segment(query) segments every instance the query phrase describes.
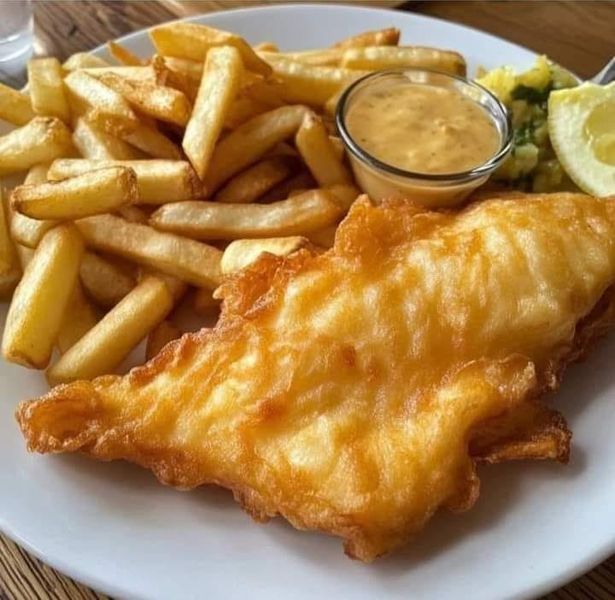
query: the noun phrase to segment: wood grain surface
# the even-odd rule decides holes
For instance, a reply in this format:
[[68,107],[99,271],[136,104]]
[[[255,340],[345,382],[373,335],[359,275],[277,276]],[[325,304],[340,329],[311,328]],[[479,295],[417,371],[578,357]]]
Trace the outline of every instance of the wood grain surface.
[[[362,5],[397,6],[401,9],[434,16],[472,26],[505,38],[547,55],[584,77],[593,76],[615,53],[615,2],[481,2],[477,1],[399,2],[382,0],[369,2],[354,2]],[[74,2],[48,0],[35,2],[35,49],[37,54],[58,56],[62,59],[75,52],[87,50],[105,41],[148,26],[181,16],[266,3],[242,0],[182,0],[138,1],[83,0]],[[0,536],[0,600],[100,600],[106,598],[46,566],[5,537]],[[586,575],[547,596],[548,600],[615,600],[615,556]]]

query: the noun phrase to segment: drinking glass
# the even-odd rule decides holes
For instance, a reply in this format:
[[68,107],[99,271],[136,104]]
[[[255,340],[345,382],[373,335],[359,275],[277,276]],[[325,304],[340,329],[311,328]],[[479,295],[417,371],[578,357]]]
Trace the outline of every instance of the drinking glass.
[[33,29],[32,4],[31,0],[0,0],[0,63],[13,60],[26,53],[31,51],[33,39]]

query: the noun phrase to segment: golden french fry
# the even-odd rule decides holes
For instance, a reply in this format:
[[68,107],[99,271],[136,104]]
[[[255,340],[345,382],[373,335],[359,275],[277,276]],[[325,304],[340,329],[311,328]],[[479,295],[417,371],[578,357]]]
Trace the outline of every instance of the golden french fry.
[[70,111],[64,88],[62,68],[57,58],[35,58],[29,60],[27,68],[28,74],[28,84],[31,102],[34,111],[37,115],[56,117],[68,123],[70,119]]
[[88,332],[98,322],[96,311],[84,294],[81,284],[77,280],[72,294],[68,302],[67,308],[63,318],[57,338],[57,345],[59,350],[63,354]]
[[283,59],[287,61],[299,62],[314,66],[323,66],[338,67],[343,55],[343,49],[322,49],[292,52],[279,52],[275,53],[263,52],[259,52],[259,56],[265,60]]
[[294,135],[299,127],[308,109],[300,105],[281,107],[258,116],[246,122],[232,132],[217,144],[212,157],[205,182],[205,186],[208,192],[213,192],[232,176],[255,162],[278,143]]
[[139,342],[169,313],[173,306],[173,298],[166,285],[163,281],[154,277],[148,277],[141,282],[62,356],[47,372],[47,378],[52,385],[80,379],[90,379],[113,371]]
[[116,42],[112,41],[107,41],[107,49],[111,55],[119,62],[124,65],[131,66],[142,66],[143,62],[140,58],[127,48]]
[[341,62],[341,66],[348,69],[362,69],[375,70],[399,67],[409,67],[431,69],[455,75],[466,75],[466,64],[464,58],[456,52],[431,48],[414,46],[402,47],[380,46],[378,47],[350,48],[345,51]]
[[202,195],[201,183],[190,165],[187,161],[162,160],[95,161],[80,159],[58,159],[51,164],[47,175],[49,180],[56,181],[74,177],[103,168],[120,167],[131,169],[136,174],[138,193],[138,202],[145,204],[160,204],[197,198]]
[[299,190],[308,190],[316,187],[316,182],[309,171],[301,171],[296,175],[282,182],[274,187],[260,198],[260,202],[269,203],[285,199],[291,196],[294,191]]
[[295,142],[301,156],[319,185],[324,187],[339,184],[348,184],[352,182],[352,177],[349,171],[339,158],[326,130],[321,120],[312,113],[307,113],[295,137]]
[[317,246],[324,248],[330,248],[333,246],[337,229],[337,225],[331,225],[322,229],[311,232],[306,235],[311,242]]
[[71,71],[64,81],[69,92],[77,102],[87,106],[86,119],[92,122],[105,131],[114,135],[118,135],[135,130],[139,123],[137,118],[126,100],[114,90],[107,86],[96,78],[83,71]]
[[149,30],[150,38],[158,53],[164,56],[183,58],[198,61],[204,61],[210,49],[217,46],[233,46],[238,50],[247,69],[267,76],[272,72],[268,64],[259,57],[244,39],[235,34],[199,24],[182,22],[174,22]]
[[264,159],[233,177],[216,195],[215,200],[224,203],[247,203],[254,202],[270,189],[288,177],[291,173],[293,160],[286,156],[277,156]]
[[137,148],[146,154],[155,158],[162,159],[178,160],[182,158],[182,154],[178,146],[166,136],[155,128],[141,123],[133,131],[122,136],[125,141]]
[[96,128],[96,126],[83,118],[78,118],[75,123],[73,134],[73,142],[76,147],[84,158],[94,160],[126,160],[138,158],[139,154],[137,150],[121,139]]
[[159,229],[176,233],[197,239],[208,240],[236,239],[246,237],[262,238],[267,237],[296,235],[319,229],[336,221],[343,211],[332,192],[325,189],[316,189],[283,201],[267,204],[227,204],[203,201],[174,203],[162,206],[150,217],[150,223]]
[[326,66],[315,66],[296,61],[291,61],[273,54],[268,58],[276,76],[282,81],[282,97],[286,102],[307,104],[313,106],[321,106],[334,94],[354,81],[370,72],[359,70]]
[[81,72],[97,79],[103,76],[111,74],[119,76],[128,79],[133,82],[139,82],[164,85],[168,74],[168,70],[163,58],[159,56],[158,60],[154,59],[149,65],[143,66],[105,66],[79,69]]
[[292,145],[287,142],[280,142],[268,151],[265,156],[266,158],[279,157],[290,157],[295,159],[299,159],[299,154],[296,149]]
[[122,166],[111,166],[86,173],[68,179],[32,185],[23,185],[16,188],[11,195],[11,206],[18,212],[36,219],[54,219],[58,220],[77,219],[92,215],[101,214],[116,210],[122,206],[137,202],[138,196],[137,177],[133,170]]
[[188,285],[183,281],[174,276],[167,274],[155,269],[145,266],[139,267],[138,282],[149,276],[153,276],[164,281],[172,295],[176,303],[180,300],[188,289]]
[[196,292],[193,299],[193,307],[196,313],[202,316],[208,317],[217,313],[220,309],[220,301],[214,297],[213,290],[206,288],[199,288]]
[[397,46],[400,38],[400,30],[392,27],[379,30],[367,31],[344,39],[336,43],[333,47],[338,48],[363,47],[368,46]]
[[[12,238],[19,244],[31,249],[36,247],[46,232],[57,224],[57,221],[51,220],[43,220],[33,219],[25,215],[19,213],[10,207],[10,230]],[[25,185],[37,185],[47,181],[48,164],[36,165],[29,170],[24,182]]]
[[70,131],[62,121],[56,118],[46,117],[35,117],[27,124],[10,132],[4,136],[0,137],[0,176],[27,170],[37,164],[50,162],[59,157],[73,155],[74,149]]
[[45,234],[15,291],[8,313],[2,343],[2,352],[5,359],[33,368],[43,368],[47,365],[77,278],[78,270],[83,248],[81,236],[72,224],[58,225]]
[[28,122],[35,116],[32,107],[29,96],[6,85],[0,83],[0,119],[4,120],[12,124],[19,126],[24,125]]
[[148,226],[129,222],[112,215],[101,215],[79,220],[76,224],[90,247],[125,257],[143,265],[148,266],[175,277],[198,287],[216,287],[221,281],[220,263],[222,252],[212,246],[168,233],[158,231]]
[[278,46],[273,42],[261,42],[253,47],[254,51],[258,53],[261,52],[279,52]]
[[211,49],[208,53],[199,90],[192,115],[186,127],[182,143],[183,148],[198,175],[203,179],[208,168],[216,142],[222,130],[227,112],[236,95],[243,68],[240,54],[237,49],[231,46],[224,46]]
[[300,249],[310,245],[309,239],[301,236],[291,236],[287,237],[282,237],[258,239],[244,239],[233,241],[225,248],[221,263],[222,274],[226,275],[242,269],[256,261],[262,253],[267,253],[274,254],[278,256],[287,256]]
[[230,106],[226,116],[224,126],[229,129],[234,129],[253,118],[266,112],[270,111],[272,107],[267,103],[247,97],[238,97]]
[[155,356],[170,342],[181,337],[182,333],[181,330],[168,320],[164,320],[151,330],[147,338],[145,355],[148,362],[150,360]]
[[99,81],[123,96],[133,107],[154,118],[184,127],[191,115],[192,108],[185,94],[173,88],[146,82],[135,81],[110,73],[99,77]]
[[71,71],[79,69],[94,68],[103,68],[111,66],[108,62],[101,58],[87,52],[80,52],[72,55],[63,63],[62,68],[66,71]]
[[88,295],[99,305],[106,308],[110,308],[116,304],[134,288],[136,281],[132,276],[115,264],[95,253],[85,252],[82,258],[79,273],[81,282]]
[[3,199],[3,192],[0,185],[0,299],[7,299],[13,291],[21,276],[20,262],[14,245],[9,234],[9,227],[7,222],[8,208]]
[[159,57],[162,58],[167,68],[175,74],[179,74],[186,78],[197,88],[200,84],[204,67],[204,60],[193,60],[169,56]]

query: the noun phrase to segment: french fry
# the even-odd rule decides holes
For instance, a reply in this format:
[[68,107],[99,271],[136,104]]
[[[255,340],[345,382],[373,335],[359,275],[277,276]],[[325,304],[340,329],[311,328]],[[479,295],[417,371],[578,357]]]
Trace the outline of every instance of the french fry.
[[75,123],[73,134],[73,142],[76,147],[84,158],[94,160],[126,160],[138,158],[138,151],[121,139],[98,129],[94,125],[83,118],[78,118]]
[[385,28],[380,30],[368,31],[346,38],[334,44],[333,48],[347,48],[373,46],[397,46],[400,38],[400,30],[396,28]]
[[63,63],[62,68],[66,71],[72,71],[80,69],[93,68],[103,68],[111,66],[108,62],[101,58],[87,52],[80,52],[72,55]]
[[317,246],[328,249],[333,246],[337,229],[337,225],[331,225],[322,229],[311,232],[306,235],[311,242]]
[[172,295],[176,303],[179,302],[188,289],[188,285],[183,281],[174,276],[167,274],[155,269],[145,266],[139,267],[138,280],[139,282],[149,276],[153,276],[164,281]]
[[50,162],[61,156],[69,156],[73,154],[74,150],[70,131],[61,120],[49,117],[36,117],[27,124],[10,132],[4,136],[0,137],[0,176],[27,170],[37,164]]
[[300,249],[309,246],[310,242],[307,238],[300,236],[290,236],[288,237],[282,237],[259,239],[243,239],[234,241],[229,244],[224,251],[221,263],[222,273],[226,275],[242,269],[256,261],[262,253],[268,253],[280,256],[287,256]]
[[138,194],[138,202],[145,204],[160,204],[196,198],[202,195],[201,184],[188,161],[160,160],[95,161],[80,159],[58,159],[51,164],[48,173],[49,180],[55,181],[75,177],[101,168],[121,167],[131,169],[136,175]]
[[303,170],[296,175],[282,182],[274,187],[261,197],[260,202],[269,203],[285,199],[291,196],[292,193],[297,190],[302,190],[311,189],[316,187],[316,182],[309,171]]
[[70,121],[70,112],[64,88],[62,68],[57,58],[35,58],[29,60],[27,68],[29,93],[33,110],[37,115],[56,117],[67,123]]
[[175,277],[198,287],[217,287],[221,280],[220,263],[222,252],[212,246],[171,234],[158,231],[149,226],[128,222],[113,215],[102,215],[79,220],[76,224],[90,247],[125,257],[143,265],[148,266]]
[[143,62],[140,58],[127,48],[113,41],[109,41],[107,44],[107,50],[117,61],[124,65],[133,66],[142,66]]
[[88,295],[101,307],[110,308],[115,305],[135,287],[136,281],[132,276],[112,262],[92,252],[85,252],[82,258],[79,273],[81,282]]
[[338,67],[343,55],[343,49],[322,49],[292,52],[280,52],[274,53],[264,52],[260,52],[259,56],[265,60],[283,59],[287,61],[299,62],[314,66],[321,66]]
[[168,320],[164,320],[151,330],[147,338],[145,355],[148,362],[150,360],[155,356],[170,342],[181,337],[182,333],[181,330]]
[[199,61],[204,61],[210,49],[217,46],[233,46],[240,52],[243,62],[248,69],[266,76],[272,72],[270,66],[258,56],[245,40],[238,35],[199,24],[182,22],[174,22],[149,30],[150,38],[158,53],[162,55]]
[[77,102],[87,106],[85,118],[95,124],[108,133],[115,135],[132,132],[139,124],[138,119],[126,100],[114,90],[110,88],[96,78],[83,71],[71,71],[64,81],[69,92]]
[[182,126],[186,125],[190,116],[192,108],[185,94],[173,88],[146,82],[135,81],[110,73],[100,77],[99,81],[123,96],[132,106],[145,114],[157,119]]
[[371,71],[325,66],[315,66],[296,61],[292,61],[272,55],[268,59],[273,68],[275,76],[282,81],[282,96],[285,101],[291,103],[300,103],[320,107],[335,93],[344,88],[357,79],[369,73]]
[[227,112],[236,95],[243,69],[240,52],[232,46],[223,46],[210,49],[208,53],[204,70],[194,109],[186,128],[182,143],[182,147],[200,178],[203,179],[208,168],[216,142],[222,130]]
[[18,212],[36,219],[54,219],[58,220],[77,219],[92,215],[101,214],[116,210],[122,206],[135,203],[138,199],[137,177],[133,170],[122,166],[112,166],[82,174],[66,180],[43,183],[36,185],[23,185],[16,188],[11,195],[11,206]]
[[2,343],[2,353],[5,359],[29,367],[42,369],[47,365],[75,284],[83,248],[81,236],[72,224],[58,225],[45,234],[15,291],[8,313]]
[[80,72],[97,79],[107,75],[116,75],[134,82],[139,82],[153,84],[164,85],[168,74],[168,70],[165,62],[162,57],[158,57],[158,59],[154,58],[150,64],[145,66],[105,66],[81,69]]
[[196,313],[200,315],[200,316],[209,317],[217,313],[220,309],[220,301],[214,297],[213,290],[206,288],[199,288],[194,295],[193,302],[193,307]]
[[271,110],[272,107],[268,104],[258,100],[248,97],[239,97],[231,104],[226,115],[224,126],[229,129],[235,129],[244,123],[255,117]]
[[226,204],[204,201],[175,203],[162,206],[150,217],[150,222],[155,228],[202,240],[231,240],[247,237],[262,238],[266,237],[298,235],[321,228],[334,222],[341,216],[343,210],[338,204],[333,193],[325,189],[316,189],[283,201],[267,204]]
[[18,283],[21,276],[21,272],[20,263],[15,246],[9,234],[9,227],[7,222],[8,208],[3,199],[3,194],[2,187],[0,187],[0,299],[8,299]]
[[25,125],[28,122],[35,116],[29,96],[6,85],[0,83],[0,119],[17,126]]
[[308,108],[300,105],[281,107],[258,116],[248,121],[233,131],[217,144],[212,157],[205,183],[208,192],[213,192],[234,175],[255,162],[278,143],[294,135],[299,127]]
[[[15,242],[28,248],[36,248],[45,233],[58,223],[54,220],[43,220],[33,219],[17,212],[10,206],[10,229],[11,235]],[[43,164],[41,165],[36,165],[29,170],[24,182],[25,185],[37,185],[47,181],[48,165]]]
[[200,84],[204,67],[204,60],[193,60],[169,56],[162,57],[167,68],[174,73],[179,74],[186,78],[197,88]]
[[352,177],[349,171],[338,157],[337,153],[321,120],[312,113],[307,113],[295,137],[295,142],[301,156],[319,185],[324,187],[339,184],[348,184],[352,182]]
[[47,372],[48,381],[53,385],[81,379],[90,379],[113,371],[139,342],[160,322],[164,319],[173,307],[173,298],[164,281],[150,276],[141,282],[62,356]]
[[57,339],[57,345],[59,350],[63,354],[88,332],[96,323],[98,319],[96,311],[84,294],[81,284],[77,281],[74,288],[61,324]]
[[345,51],[341,62],[341,66],[348,69],[361,69],[376,70],[400,67],[409,67],[431,69],[455,75],[466,75],[466,63],[462,56],[456,52],[431,48],[414,46],[402,47],[380,46],[378,47],[350,48]]
[[270,158],[264,159],[233,177],[217,194],[215,200],[224,203],[249,203],[255,201],[273,187],[288,177],[292,170],[293,159],[285,156],[277,156]]
[[275,43],[271,42],[262,42],[253,47],[254,51],[258,53],[261,52],[279,52],[279,48]]
[[155,158],[162,159],[178,160],[182,158],[182,154],[178,146],[166,136],[153,127],[141,123],[131,132],[123,135],[124,140],[144,153]]

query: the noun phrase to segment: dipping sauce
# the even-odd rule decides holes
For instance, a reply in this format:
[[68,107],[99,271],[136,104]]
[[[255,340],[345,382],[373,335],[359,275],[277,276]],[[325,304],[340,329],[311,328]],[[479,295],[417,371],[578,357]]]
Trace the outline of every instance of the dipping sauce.
[[346,114],[346,125],[349,133],[358,145],[380,161],[407,171],[418,173],[441,174],[457,173],[470,170],[484,163],[498,152],[501,142],[500,134],[492,118],[481,105],[456,90],[438,86],[400,81],[392,81],[371,89],[367,89],[352,103]]
[[448,207],[459,204],[475,189],[484,182],[506,158],[512,146],[512,131],[506,109],[492,93],[475,82],[463,78],[425,69],[400,68],[373,73],[351,84],[341,97],[336,110],[336,124],[346,148],[359,187],[375,201],[391,198],[411,199],[431,208]]

